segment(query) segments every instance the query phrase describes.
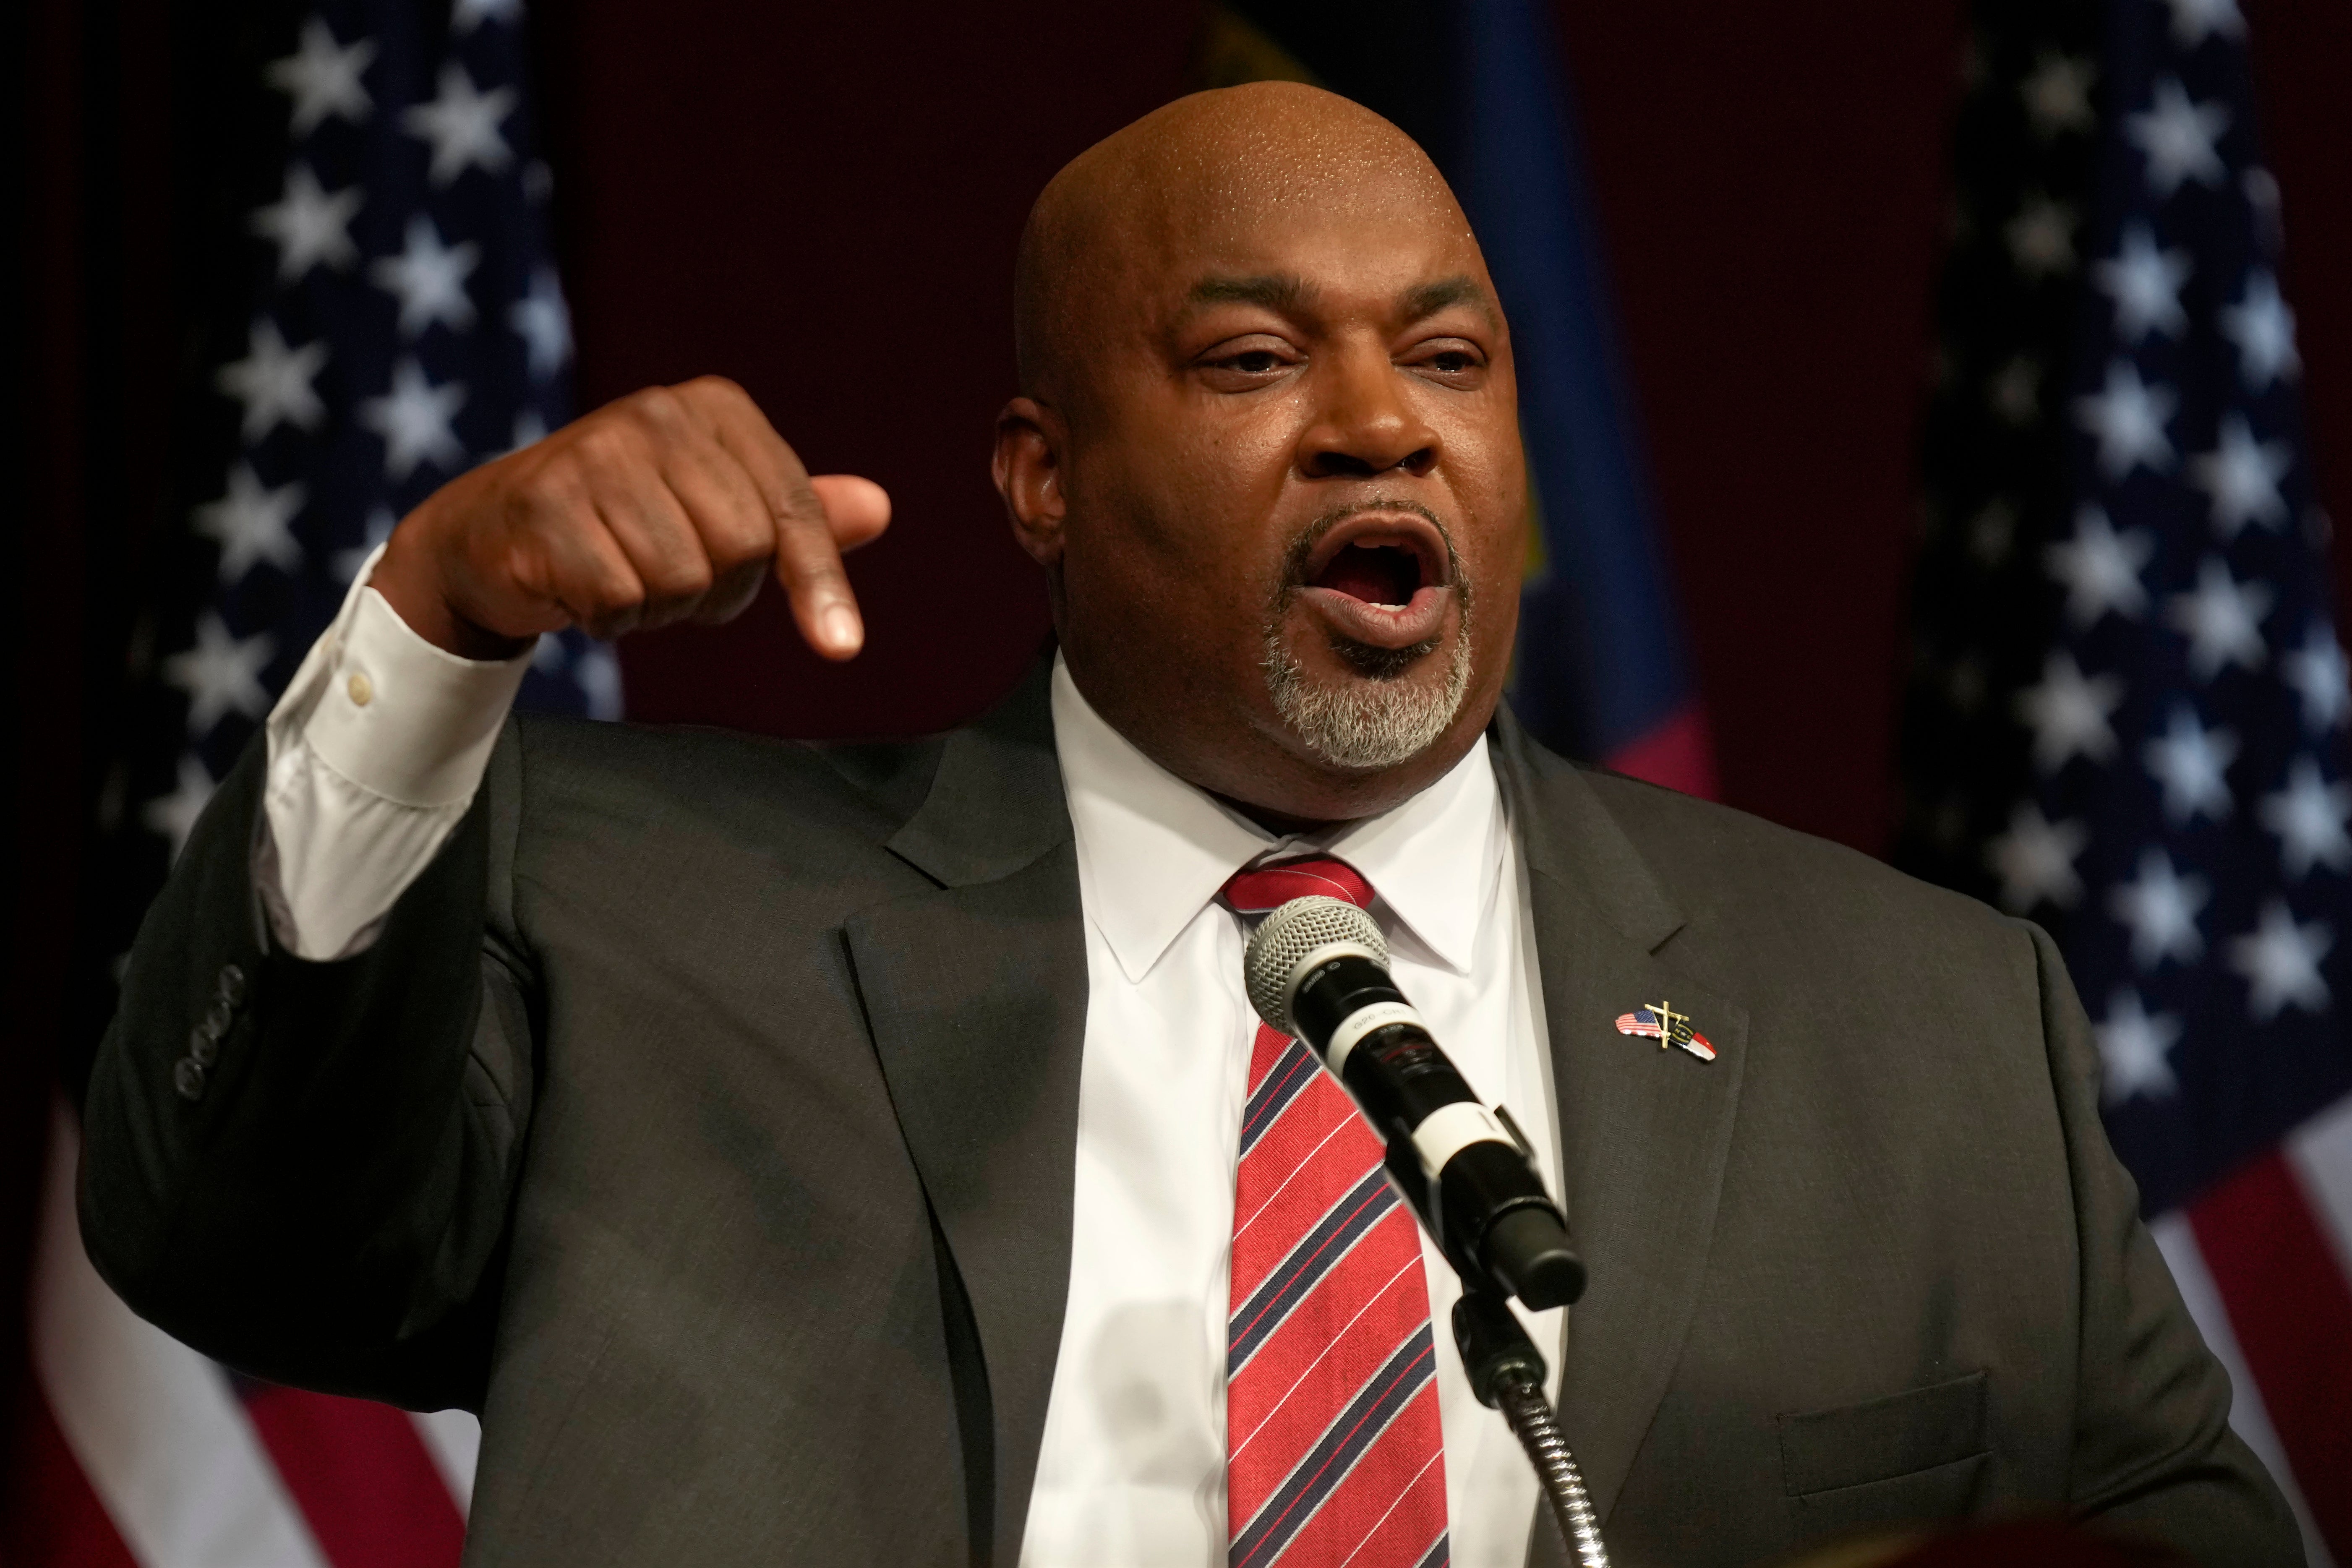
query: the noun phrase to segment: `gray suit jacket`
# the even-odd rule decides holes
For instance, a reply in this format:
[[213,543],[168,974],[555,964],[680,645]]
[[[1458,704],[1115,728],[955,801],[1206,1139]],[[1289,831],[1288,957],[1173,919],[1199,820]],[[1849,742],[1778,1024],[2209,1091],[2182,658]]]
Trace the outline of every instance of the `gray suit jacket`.
[[[978,726],[908,746],[826,751],[730,736],[524,720],[502,737],[478,802],[364,956],[323,965],[273,952],[248,873],[263,777],[258,743],[218,793],[142,930],[89,1093],[81,1216],[92,1258],[133,1307],[193,1344],[263,1377],[484,1415],[469,1564],[1014,1563],[1041,1438],[1066,1286],[1079,1066],[1087,990],[1077,878],[1041,679]],[[2227,1384],[2182,1309],[2099,1127],[2094,1049],[2057,957],[2041,932],[1820,841],[1544,753],[1503,716],[1492,734],[1528,865],[1573,1225],[1593,1273],[1568,1351],[1563,1413],[1621,1565],[1742,1563],[1857,1526],[2040,1507],[2140,1524],[2214,1565],[2298,1563],[2294,1528],[2260,1467],[2226,1428]],[[1661,997],[1690,1014],[1720,1051],[1712,1064],[1616,1033],[1619,1014]]]

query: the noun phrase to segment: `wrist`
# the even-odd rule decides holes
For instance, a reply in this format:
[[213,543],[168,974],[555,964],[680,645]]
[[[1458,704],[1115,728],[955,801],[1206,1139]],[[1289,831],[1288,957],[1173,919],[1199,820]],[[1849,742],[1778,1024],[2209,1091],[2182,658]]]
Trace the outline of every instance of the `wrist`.
[[517,638],[499,634],[467,618],[450,602],[434,539],[428,501],[396,528],[368,581],[405,625],[421,638],[444,651],[465,659],[485,662],[505,662],[529,648],[536,637]]

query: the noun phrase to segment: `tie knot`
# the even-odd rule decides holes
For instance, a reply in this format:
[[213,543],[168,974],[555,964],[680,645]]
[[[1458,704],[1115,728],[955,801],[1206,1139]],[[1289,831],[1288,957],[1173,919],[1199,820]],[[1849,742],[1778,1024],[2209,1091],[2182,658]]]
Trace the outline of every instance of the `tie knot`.
[[1369,908],[1373,893],[1368,882],[1348,863],[1332,857],[1310,857],[1249,868],[1234,874],[1223,888],[1223,896],[1232,908],[1243,914],[1265,913],[1294,899],[1314,895],[1339,898],[1360,909]]

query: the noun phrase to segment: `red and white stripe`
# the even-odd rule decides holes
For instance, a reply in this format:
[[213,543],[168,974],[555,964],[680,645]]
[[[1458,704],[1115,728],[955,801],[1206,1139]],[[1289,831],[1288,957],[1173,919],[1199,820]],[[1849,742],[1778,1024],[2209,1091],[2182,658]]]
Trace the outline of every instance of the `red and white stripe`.
[[0,1537],[12,1568],[454,1568],[461,1548],[478,1433],[471,1417],[459,1411],[419,1416],[366,1402],[263,1386],[242,1397],[220,1367],[136,1317],[98,1276],[82,1249],[73,1201],[78,1132],[62,1107],[54,1117],[29,1301],[30,1399],[20,1418],[16,1504]]
[[2193,1316],[2231,1376],[2234,1393],[2231,1424],[2271,1469],[2297,1513],[2312,1568],[2352,1564],[2352,1100],[2347,1099],[2185,1209],[2160,1217],[2151,1227]]

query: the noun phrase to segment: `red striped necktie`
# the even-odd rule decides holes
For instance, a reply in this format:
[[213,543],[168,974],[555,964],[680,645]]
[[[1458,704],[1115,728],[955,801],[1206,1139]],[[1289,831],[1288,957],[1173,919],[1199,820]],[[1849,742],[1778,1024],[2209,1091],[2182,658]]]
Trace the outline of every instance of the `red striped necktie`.
[[[1444,1471],[1432,1329],[1417,1227],[1383,1172],[1381,1144],[1342,1089],[1303,1045],[1262,1024],[1255,1030],[1235,1186],[1227,1376],[1229,1568],[1440,1568],[1449,1561]],[[1369,906],[1372,889],[1352,868],[1335,858],[1311,858],[1242,870],[1224,886],[1226,901],[1244,915],[1263,913],[1295,897],[1318,893]]]

